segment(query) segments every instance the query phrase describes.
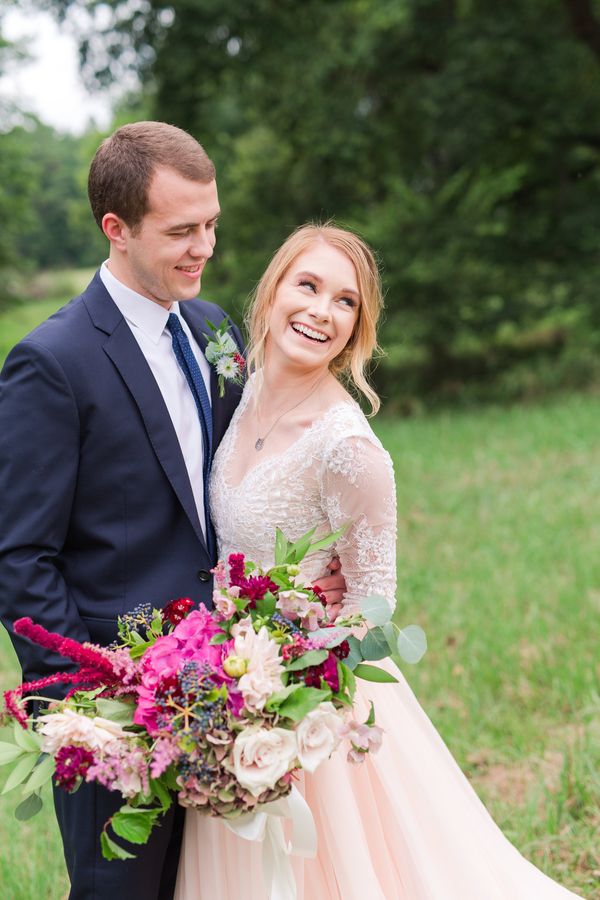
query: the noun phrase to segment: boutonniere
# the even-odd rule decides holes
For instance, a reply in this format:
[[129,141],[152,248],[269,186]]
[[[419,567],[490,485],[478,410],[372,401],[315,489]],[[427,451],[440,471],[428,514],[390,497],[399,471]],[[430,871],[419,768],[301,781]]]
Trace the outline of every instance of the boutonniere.
[[219,397],[223,398],[225,389],[225,379],[241,385],[244,379],[243,373],[246,365],[245,359],[239,352],[237,345],[228,330],[230,322],[226,316],[217,328],[209,319],[206,323],[215,336],[208,341],[205,350],[205,356],[208,362],[215,367],[218,377]]

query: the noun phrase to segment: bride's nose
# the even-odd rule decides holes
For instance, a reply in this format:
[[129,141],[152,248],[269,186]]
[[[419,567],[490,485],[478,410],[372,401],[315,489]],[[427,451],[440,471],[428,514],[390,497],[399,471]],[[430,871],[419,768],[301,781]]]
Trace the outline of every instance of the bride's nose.
[[331,317],[329,298],[322,294],[313,296],[308,312],[311,316],[320,321],[329,321]]

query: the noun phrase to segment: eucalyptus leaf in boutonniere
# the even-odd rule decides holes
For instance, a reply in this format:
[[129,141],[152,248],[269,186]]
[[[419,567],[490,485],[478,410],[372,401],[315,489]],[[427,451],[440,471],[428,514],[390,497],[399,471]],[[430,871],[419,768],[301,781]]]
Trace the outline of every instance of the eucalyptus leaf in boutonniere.
[[218,327],[208,319],[206,323],[213,333],[214,337],[209,340],[206,346],[205,355],[208,362],[215,367],[218,377],[219,397],[223,398],[225,389],[225,379],[241,385],[244,379],[245,359],[240,353],[237,345],[228,330],[231,321],[226,316]]

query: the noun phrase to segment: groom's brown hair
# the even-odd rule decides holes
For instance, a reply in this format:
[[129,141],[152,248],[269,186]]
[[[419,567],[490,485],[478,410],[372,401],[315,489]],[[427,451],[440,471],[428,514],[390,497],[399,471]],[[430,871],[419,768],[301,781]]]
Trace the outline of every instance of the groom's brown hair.
[[88,181],[88,195],[94,218],[101,229],[104,215],[109,212],[116,214],[134,231],[148,211],[148,194],[151,181],[157,167],[168,167],[187,179],[207,184],[215,179],[215,168],[202,146],[189,134],[181,129],[163,122],[143,121],[122,126],[102,142],[91,163]]

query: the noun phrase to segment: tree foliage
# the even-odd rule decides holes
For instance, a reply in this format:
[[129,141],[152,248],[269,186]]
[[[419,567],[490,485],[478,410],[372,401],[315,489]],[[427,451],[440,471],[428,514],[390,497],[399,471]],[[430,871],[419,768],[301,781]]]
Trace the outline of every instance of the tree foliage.
[[[391,356],[380,378],[397,377],[420,392],[494,378],[534,352],[543,357],[563,354],[573,332],[599,333],[600,314],[595,295],[599,267],[600,133],[600,5],[594,0],[506,0],[502,4],[485,0],[308,0],[300,4],[285,0],[143,0],[111,0],[105,24],[108,52],[103,54],[95,0],[86,0],[95,31],[82,36],[82,54],[88,77],[119,78],[133,65],[153,98],[153,115],[188,129],[200,139],[217,163],[224,216],[217,271],[224,290],[240,304],[282,237],[302,221],[333,217],[363,233],[381,255],[387,292],[386,344]],[[53,0],[54,8],[66,13],[70,0]]]

